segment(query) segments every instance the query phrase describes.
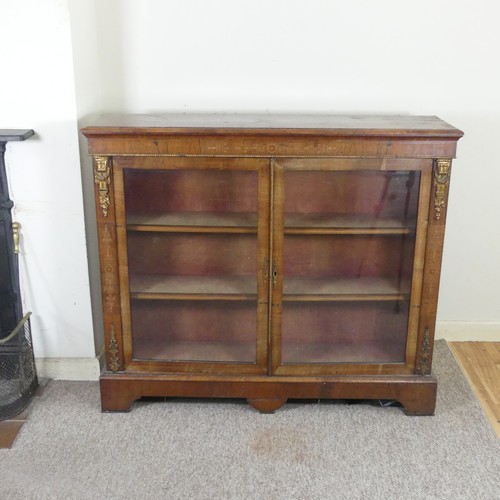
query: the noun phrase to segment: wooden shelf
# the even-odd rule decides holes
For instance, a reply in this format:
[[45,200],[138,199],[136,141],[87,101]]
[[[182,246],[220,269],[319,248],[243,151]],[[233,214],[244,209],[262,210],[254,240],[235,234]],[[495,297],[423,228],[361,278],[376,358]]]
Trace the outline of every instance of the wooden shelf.
[[187,300],[257,300],[257,282],[255,276],[239,276],[235,277],[227,276],[172,276],[164,275],[158,276],[148,275],[130,276],[130,286],[131,298],[136,299]]
[[285,343],[282,347],[282,359],[284,364],[311,363],[403,363],[405,356],[405,341],[379,341],[377,342],[353,342],[349,343],[343,342],[321,343]]
[[136,213],[127,215],[127,230],[132,231],[173,232],[197,232],[220,233],[257,233],[257,213],[198,212],[170,212],[166,213]]
[[[284,343],[282,347],[282,356],[283,362],[292,364],[305,363],[404,363],[405,343],[402,339],[400,342],[388,341],[368,342],[294,343]],[[159,340],[142,340],[134,342],[134,359],[143,360],[175,361],[240,362],[254,362],[256,349],[255,343],[245,342],[210,341],[188,341],[157,339]]]
[[354,215],[337,215],[329,213],[310,213],[308,214],[296,213],[285,214],[285,234],[378,234],[382,235],[413,234],[415,231],[415,225],[406,223],[396,218],[377,218],[372,216]]
[[396,301],[409,299],[410,290],[410,281],[406,278],[399,286],[396,278],[372,278],[368,277],[356,278],[338,278],[334,277],[324,278],[284,277],[283,301]]
[[141,340],[134,343],[134,359],[141,360],[174,361],[231,362],[246,362],[250,363],[255,362],[256,354],[256,344],[247,342],[186,341],[173,340],[171,341],[167,340],[145,341]]
[[[257,214],[251,213],[193,212],[170,212],[168,213],[141,213],[127,214],[127,231],[172,232],[247,233],[257,233]],[[414,224],[406,224],[397,218],[377,218],[369,216],[325,214],[321,213],[311,214],[294,213],[285,215],[285,234],[376,234],[383,235],[414,234],[415,230]]]
[[[132,299],[185,300],[257,300],[257,287],[256,276],[200,276],[136,275],[130,277],[130,293]],[[319,278],[285,277],[283,300],[288,302],[295,301],[396,301],[409,299],[410,285],[408,279],[398,286],[396,279],[378,278]]]

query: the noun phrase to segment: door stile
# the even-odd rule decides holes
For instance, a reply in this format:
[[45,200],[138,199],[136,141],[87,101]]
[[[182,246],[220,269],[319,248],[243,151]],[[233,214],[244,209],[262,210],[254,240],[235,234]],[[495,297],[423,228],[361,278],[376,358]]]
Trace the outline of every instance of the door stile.
[[117,160],[113,166],[116,207],[116,226],[118,257],[119,280],[120,296],[120,305],[122,313],[122,318],[126,318],[122,325],[123,337],[124,365],[125,369],[129,366],[133,359],[133,353],[132,340],[129,283],[129,274],[127,248],[126,217],[125,212],[125,203],[124,180],[123,168]]
[[420,173],[420,182],[418,208],[418,213],[416,227],[416,237],[414,253],[414,265],[413,267],[407,335],[406,356],[406,364],[413,373],[415,365],[416,348],[419,326],[424,268],[425,256],[425,252],[429,215],[429,206],[430,188],[432,172],[432,160],[423,160],[419,163],[423,164]]
[[271,232],[273,215],[271,210],[272,204],[272,164],[266,163],[263,165],[259,166],[259,186],[258,215],[258,249],[257,304],[257,323],[258,327],[257,336],[257,342],[256,363],[262,373],[268,373],[270,360],[270,291],[271,287],[270,270],[270,259],[272,244]]
[[280,164],[273,160],[271,167],[272,171],[272,190],[273,194],[271,211],[272,215],[271,240],[270,267],[270,278],[269,289],[271,306],[270,325],[270,340],[271,364],[270,373],[274,374],[281,364],[282,356],[282,307],[283,267],[284,221],[284,181],[283,168]]

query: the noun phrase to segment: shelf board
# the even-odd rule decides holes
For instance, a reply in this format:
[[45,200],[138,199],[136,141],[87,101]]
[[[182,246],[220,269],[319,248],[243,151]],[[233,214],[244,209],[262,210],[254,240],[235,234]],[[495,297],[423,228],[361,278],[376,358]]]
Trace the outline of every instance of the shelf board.
[[[173,232],[241,233],[257,233],[257,213],[195,212],[174,212],[152,213],[135,213],[127,215],[127,231]],[[396,218],[378,218],[370,216],[352,215],[338,215],[327,213],[304,214],[300,213],[285,214],[285,234],[377,234],[382,235],[413,234],[415,230],[415,224],[407,224]]]
[[[310,343],[289,343],[284,341],[282,348],[282,359],[284,364],[322,363],[404,363],[404,342],[372,341],[362,343],[354,342]],[[200,340],[196,341],[166,340],[162,339],[154,340],[144,340],[134,339],[134,359],[140,360],[171,361],[228,362],[255,362],[256,344],[248,342],[229,342]]]
[[[167,300],[238,300],[245,301],[257,299],[257,284],[255,276],[189,276],[149,275],[130,275],[130,294],[132,299]],[[393,301],[408,300],[410,292],[410,283],[407,279],[398,286],[396,279],[380,278],[317,278],[285,277],[283,300],[287,302],[314,301]]]
[[415,231],[415,224],[407,224],[397,218],[368,216],[360,215],[339,215],[328,213],[313,213],[309,214],[297,213],[285,214],[284,227],[285,225],[285,234],[385,234],[413,234]]
[[168,361],[188,361],[211,362],[232,362],[255,363],[256,357],[256,342],[237,342],[205,341],[201,340],[195,341],[167,340],[169,339],[147,340],[148,341],[134,339],[134,359],[141,360]]
[[136,299],[190,300],[257,300],[257,284],[255,276],[214,276],[203,276],[135,275],[131,275],[130,280],[130,290],[131,298]]
[[127,230],[132,231],[173,232],[196,232],[219,233],[257,233],[257,213],[235,213],[213,212],[166,212],[164,213],[136,213],[127,215]]
[[396,301],[409,299],[410,290],[410,282],[407,278],[398,285],[397,279],[364,277],[358,278],[338,278],[334,277],[324,278],[284,277],[283,300],[288,302],[295,301]]
[[405,354],[405,342],[401,340],[396,342],[386,340],[359,342],[337,342],[333,341],[330,343],[307,343],[305,342],[289,343],[284,340],[282,348],[282,356],[283,364],[324,363],[403,363]]

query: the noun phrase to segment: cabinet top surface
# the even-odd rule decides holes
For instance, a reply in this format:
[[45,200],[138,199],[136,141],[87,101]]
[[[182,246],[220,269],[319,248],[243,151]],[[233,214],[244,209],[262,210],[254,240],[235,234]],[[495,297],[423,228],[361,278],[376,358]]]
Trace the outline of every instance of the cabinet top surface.
[[181,134],[218,134],[299,135],[347,136],[396,137],[435,137],[457,139],[462,136],[463,132],[434,116],[386,115],[331,115],[263,114],[193,114],[158,114],[150,115],[116,114],[103,115],[92,121],[92,125],[84,128],[82,132],[87,137],[107,135],[138,135],[151,134],[158,135]]

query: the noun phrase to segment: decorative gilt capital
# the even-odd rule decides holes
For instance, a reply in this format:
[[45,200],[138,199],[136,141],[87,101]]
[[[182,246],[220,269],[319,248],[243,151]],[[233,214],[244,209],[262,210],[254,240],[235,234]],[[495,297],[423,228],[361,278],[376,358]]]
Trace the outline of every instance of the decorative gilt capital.
[[118,356],[119,352],[119,348],[116,337],[115,329],[113,324],[111,324],[110,329],[109,344],[108,348],[109,354],[109,367],[111,371],[115,372],[119,371],[120,365]]
[[446,197],[449,184],[451,165],[451,159],[436,159],[434,167],[434,183],[435,187],[434,196],[434,202],[435,216],[436,220],[439,220],[446,205]]
[[106,156],[96,156],[94,158],[94,173],[95,183],[97,184],[99,192],[99,203],[103,212],[104,217],[107,217],[109,205],[110,205],[109,193],[110,173],[109,158]]
[[426,327],[424,333],[422,345],[419,353],[418,354],[418,359],[419,359],[416,370],[418,374],[422,375],[426,375],[430,374],[431,370],[431,352],[430,335],[430,331],[429,327]]

